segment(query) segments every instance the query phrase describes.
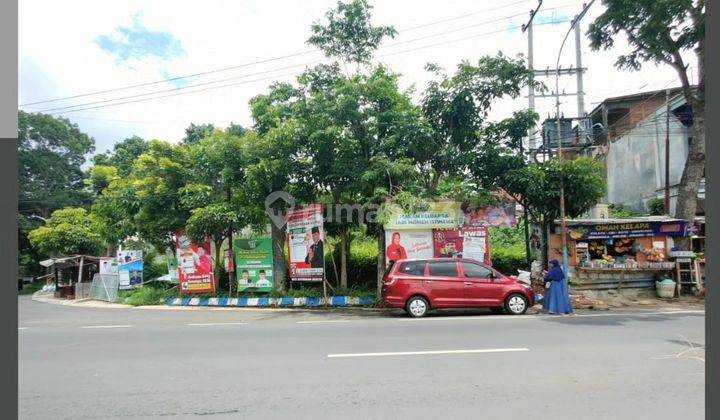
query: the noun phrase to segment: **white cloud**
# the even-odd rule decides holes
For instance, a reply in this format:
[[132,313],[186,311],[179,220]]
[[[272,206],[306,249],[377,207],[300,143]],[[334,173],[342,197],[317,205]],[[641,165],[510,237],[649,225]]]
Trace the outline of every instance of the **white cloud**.
[[[279,1],[142,1],[102,2],[87,0],[68,2],[24,0],[19,4],[20,104],[147,82],[306,51],[310,25],[335,4],[335,0]],[[317,53],[195,78],[194,83],[261,73],[234,82],[245,84],[156,100],[68,113],[68,117],[96,139],[98,152],[105,150],[115,142],[134,134],[178,142],[191,122],[225,126],[232,122],[250,125],[248,99],[266,90],[271,78],[291,80],[290,72],[299,73],[303,67],[283,70],[276,69],[321,59],[321,54]],[[527,38],[519,31],[506,31],[509,24],[525,20],[520,17],[380,50],[377,58],[402,74],[403,86],[415,84],[420,91],[429,80],[423,66],[431,60],[450,70],[462,59],[475,60],[485,54],[503,53],[513,55],[527,52]],[[450,0],[439,2],[429,0],[373,1],[376,24],[391,24],[400,29],[465,14],[466,18],[402,33],[391,44],[528,11],[537,3],[531,1],[484,13],[471,13],[501,7],[503,2],[490,3],[467,0]],[[585,76],[586,110],[605,97],[635,92],[642,84],[648,84],[643,90],[660,88],[675,76],[671,68],[648,66],[640,72],[619,72],[612,65],[623,46],[608,52],[590,52],[587,39],[583,36],[583,61],[589,69]],[[136,63],[132,68],[120,66],[94,42],[96,36],[109,33],[119,26],[128,26],[139,11],[145,28],[171,33],[182,44],[187,56],[168,61],[152,59]],[[535,27],[535,67],[554,66],[559,45],[569,23]],[[162,83],[157,85],[60,102],[35,105],[24,109],[32,111],[176,88],[178,84]],[[542,8],[564,7],[553,12],[559,17],[575,15],[582,8],[582,1],[547,0]],[[528,103],[526,98],[499,103],[492,117],[501,118]],[[396,52],[493,31],[497,33],[435,47],[391,55]],[[574,39],[571,33],[560,62],[565,66],[574,63]],[[537,99],[537,110],[543,118],[553,110],[553,99]],[[575,115],[575,99],[565,96],[562,110],[567,115]],[[601,5],[596,3],[583,21],[583,32],[589,22],[601,12]],[[575,91],[575,78],[562,77],[560,86],[568,91]],[[504,0],[504,5],[517,2]]]

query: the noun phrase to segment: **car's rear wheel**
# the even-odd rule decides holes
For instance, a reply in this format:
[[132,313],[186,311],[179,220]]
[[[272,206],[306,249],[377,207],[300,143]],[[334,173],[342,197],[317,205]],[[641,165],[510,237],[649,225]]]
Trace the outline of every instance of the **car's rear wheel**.
[[422,317],[426,315],[430,308],[427,300],[420,296],[414,296],[407,300],[406,307],[406,312],[412,317]]
[[513,293],[506,298],[505,303],[505,308],[507,312],[513,315],[520,315],[525,313],[528,307],[528,302],[526,298],[520,294],[516,293]]

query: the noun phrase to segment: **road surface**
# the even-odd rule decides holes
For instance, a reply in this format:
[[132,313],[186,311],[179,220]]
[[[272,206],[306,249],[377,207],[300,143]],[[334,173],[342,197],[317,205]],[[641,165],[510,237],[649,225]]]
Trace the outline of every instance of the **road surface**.
[[416,320],[398,314],[364,310],[323,311],[319,310],[83,308],[36,302],[20,296],[18,333],[19,365],[19,419],[84,419],[219,418],[367,419],[426,418],[569,419],[691,420],[704,418],[704,312],[698,311],[677,312],[593,312],[571,317],[489,315],[482,311],[447,314]]

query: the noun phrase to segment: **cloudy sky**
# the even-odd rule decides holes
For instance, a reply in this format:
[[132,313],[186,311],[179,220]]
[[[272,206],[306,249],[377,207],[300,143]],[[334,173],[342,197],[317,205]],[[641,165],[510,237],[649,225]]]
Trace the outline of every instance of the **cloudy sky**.
[[[291,80],[304,69],[324,60],[322,54],[306,44],[311,24],[337,3],[333,0],[252,0],[156,1],[23,0],[19,1],[19,103],[24,111],[53,113],[67,117],[95,139],[97,152],[105,151],[116,142],[133,135],[176,142],[183,137],[185,128],[192,122],[225,127],[231,122],[250,125],[248,99],[263,92],[273,80]],[[510,0],[483,1],[469,0],[374,0],[373,23],[395,26],[400,35],[384,43],[375,58],[401,74],[403,86],[422,90],[430,78],[423,68],[430,61],[451,70],[463,59],[471,60],[500,51],[507,55],[527,54],[527,36],[519,29],[538,2]],[[648,65],[639,72],[617,71],[613,66],[616,56],[628,48],[622,41],[611,51],[591,53],[586,36],[582,35],[583,65],[589,68],[585,74],[586,112],[606,97],[677,86],[675,73],[669,68]],[[535,68],[553,67],[570,19],[582,9],[582,0],[545,0],[535,22]],[[498,102],[491,117],[498,119],[528,105],[526,97]],[[572,32],[560,57],[563,68],[575,64],[575,44]],[[554,110],[554,99],[536,99],[536,108],[542,119]],[[562,112],[567,116],[577,115],[575,97],[562,97]],[[583,35],[589,23],[602,12],[602,5],[596,1],[582,22]],[[575,77],[561,77],[560,91],[575,92]],[[41,103],[36,102],[69,97],[73,98]],[[543,81],[554,88],[553,78]]]

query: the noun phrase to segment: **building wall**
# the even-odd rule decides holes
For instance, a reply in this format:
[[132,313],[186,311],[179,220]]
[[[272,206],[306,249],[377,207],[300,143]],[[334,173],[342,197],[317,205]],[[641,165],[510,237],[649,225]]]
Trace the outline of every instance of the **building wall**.
[[[648,201],[655,197],[662,197],[665,183],[664,165],[665,153],[666,118],[665,105],[661,107],[645,118],[634,127],[610,143],[605,160],[607,177],[607,203],[622,204],[637,211],[646,212]],[[676,185],[680,180],[688,152],[688,137],[691,129],[686,127],[671,113],[670,118],[670,185]],[[670,106],[674,108],[684,103],[676,99]],[[673,199],[670,207],[674,207]]]

